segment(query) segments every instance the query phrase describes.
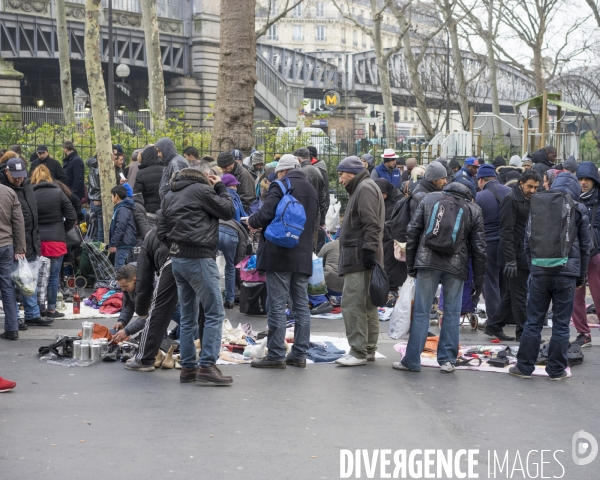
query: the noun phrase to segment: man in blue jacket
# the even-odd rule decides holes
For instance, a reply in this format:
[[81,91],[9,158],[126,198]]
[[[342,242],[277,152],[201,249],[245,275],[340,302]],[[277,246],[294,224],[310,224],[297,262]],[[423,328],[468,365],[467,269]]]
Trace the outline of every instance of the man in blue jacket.
[[[493,165],[485,164],[479,168],[476,177],[477,183],[481,191],[476,194],[476,203],[482,208],[486,246],[486,270],[483,290],[487,317],[492,318],[497,315],[501,301],[506,289],[506,279],[503,274],[498,257],[500,234],[500,202],[512,189],[500,184]],[[497,334],[504,336],[503,340],[510,340],[501,331]]]
[[[546,370],[551,380],[561,380],[567,377],[566,368],[568,366],[567,353],[569,346],[569,326],[572,313],[576,289],[585,288],[585,280],[589,263],[590,234],[587,210],[582,204],[576,204],[576,237],[569,252],[567,264],[556,274],[549,273],[546,269],[532,264],[530,250],[531,222],[527,223],[525,239],[525,251],[530,267],[529,292],[527,300],[527,317],[517,356],[517,364],[509,369],[509,374],[522,378],[531,378],[540,351],[541,333],[549,306],[552,301],[553,319],[552,335],[550,340]],[[576,203],[580,200],[581,188],[577,180],[568,175],[558,175],[552,186],[552,190],[559,190],[571,196]],[[548,225],[549,230],[555,226]]]
[[398,157],[394,149],[385,149],[382,155],[382,164],[374,168],[371,173],[371,179],[375,180],[378,178],[382,178],[386,180],[396,188],[400,188],[402,174],[396,165],[396,160]]
[[115,268],[118,269],[127,263],[128,259],[132,253],[137,241],[137,233],[133,210],[136,208],[133,199],[127,197],[127,191],[121,184],[112,188],[111,192],[114,209],[110,230],[110,252],[115,254]]
[[463,165],[454,175],[455,180],[458,176],[463,176],[467,178],[474,184],[476,183],[475,180],[479,167],[480,168],[481,164],[476,157],[470,157],[465,160]]

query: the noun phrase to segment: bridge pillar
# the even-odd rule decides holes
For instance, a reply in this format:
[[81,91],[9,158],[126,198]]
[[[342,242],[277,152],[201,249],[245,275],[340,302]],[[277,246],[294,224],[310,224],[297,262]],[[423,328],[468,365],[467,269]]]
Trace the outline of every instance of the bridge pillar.
[[173,77],[170,85],[165,88],[165,94],[167,98],[167,109],[169,116],[178,116],[170,114],[174,110],[181,110],[185,112],[183,118],[184,121],[195,127],[201,126],[202,113],[201,104],[202,90],[195,78],[187,77]]
[[14,69],[13,63],[0,59],[0,119],[9,116],[13,122],[21,124],[21,96],[20,81],[24,75]]

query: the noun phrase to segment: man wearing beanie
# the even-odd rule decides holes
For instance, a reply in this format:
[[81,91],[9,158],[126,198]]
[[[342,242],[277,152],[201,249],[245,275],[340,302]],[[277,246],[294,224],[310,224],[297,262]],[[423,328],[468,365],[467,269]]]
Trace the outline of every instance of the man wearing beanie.
[[[494,319],[499,312],[500,303],[507,287],[507,280],[503,274],[498,257],[500,234],[500,201],[511,192],[510,188],[500,184],[493,166],[485,164],[480,167],[476,177],[480,191],[476,196],[476,203],[481,207],[484,225],[487,257],[483,290],[487,317]],[[514,340],[500,331],[495,334],[503,341]]]
[[447,171],[443,164],[433,161],[427,167],[424,179],[420,181],[414,190],[409,204],[411,219],[419,204],[428,193],[437,192],[441,191],[447,183]]
[[344,285],[342,299],[342,310],[348,342],[351,347],[350,352],[335,362],[343,366],[354,366],[365,365],[367,360],[374,361],[379,333],[378,308],[370,302],[369,287],[372,271],[376,261],[383,266],[383,229],[385,218],[384,200],[379,187],[369,178],[369,174],[358,157],[350,156],[341,161],[337,168],[339,180],[350,195],[339,236],[340,240],[340,251],[338,272],[340,276],[344,276]]
[[253,177],[255,184],[255,191],[256,189],[256,182],[258,178],[264,171],[264,153],[260,151],[254,151],[250,157],[251,166],[247,169]]
[[460,163],[456,157],[453,157],[450,161],[448,166],[452,171],[454,173],[458,172],[458,169],[459,171],[461,167]]
[[[300,236],[298,244],[292,248],[283,248],[271,242],[264,237],[264,231],[272,222],[283,194],[281,187],[275,180],[270,184],[267,196],[259,211],[248,218],[248,225],[252,231],[263,229],[257,255],[257,268],[266,272],[268,331],[267,341],[268,353],[266,357],[252,361],[250,366],[258,368],[276,368],[285,369],[287,364],[302,368],[306,367],[306,358],[310,343],[310,312],[308,306],[308,280],[312,273],[313,234],[317,224],[318,206],[317,193],[307,179],[294,155],[286,154],[281,157],[275,170],[276,177],[286,189],[293,188],[293,197],[303,205],[306,218],[304,229]],[[286,329],[286,310],[289,297],[291,301],[291,308],[295,319],[294,342],[291,353],[286,357],[285,339]]]
[[563,164],[563,169],[574,174],[577,172],[578,167],[577,162],[574,156],[570,155],[568,158]]
[[251,173],[247,170],[239,163],[236,160],[234,156],[230,151],[226,151],[219,154],[217,158],[217,164],[222,170],[223,174],[229,173],[233,175],[240,184],[237,189],[238,194],[246,211],[250,211],[250,206],[256,197],[255,192],[254,179]]

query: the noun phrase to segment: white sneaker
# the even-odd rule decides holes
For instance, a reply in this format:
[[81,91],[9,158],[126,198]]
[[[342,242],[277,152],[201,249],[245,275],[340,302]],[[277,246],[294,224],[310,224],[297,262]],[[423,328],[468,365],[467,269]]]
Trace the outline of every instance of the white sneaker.
[[398,370],[404,371],[408,371],[418,373],[418,371],[417,370],[413,370],[405,366],[400,362],[393,362],[392,364],[392,368]]
[[449,361],[442,365],[440,369],[442,373],[451,373],[455,371],[455,366]]
[[335,361],[336,364],[343,366],[349,366],[347,367],[364,365],[368,362],[367,361],[366,359],[360,359],[353,356],[349,354],[347,354]]

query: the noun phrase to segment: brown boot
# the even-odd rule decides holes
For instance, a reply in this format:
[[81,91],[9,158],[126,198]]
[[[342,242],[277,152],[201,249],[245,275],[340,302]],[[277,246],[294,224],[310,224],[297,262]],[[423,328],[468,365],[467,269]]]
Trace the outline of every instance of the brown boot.
[[196,378],[198,382],[206,383],[210,383],[218,385],[225,385],[233,383],[232,377],[228,376],[223,376],[221,371],[217,367],[216,365],[214,365],[205,368],[200,366],[197,371]]
[[187,368],[183,367],[181,368],[180,377],[180,382],[183,383],[188,383],[196,381],[196,375],[200,369],[196,368]]

